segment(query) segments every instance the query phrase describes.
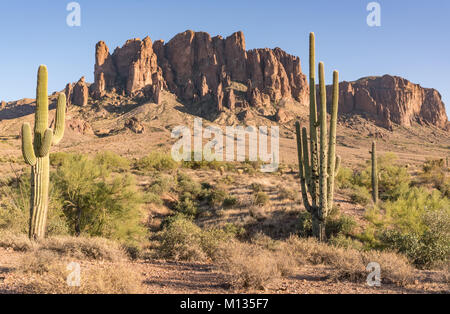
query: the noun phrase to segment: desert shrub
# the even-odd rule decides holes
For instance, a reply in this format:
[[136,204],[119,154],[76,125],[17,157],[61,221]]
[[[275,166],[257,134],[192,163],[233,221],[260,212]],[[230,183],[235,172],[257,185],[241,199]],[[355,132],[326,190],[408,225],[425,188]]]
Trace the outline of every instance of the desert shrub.
[[384,214],[381,210],[374,209],[368,213],[366,217],[373,225],[375,244],[380,248],[388,248],[403,253],[417,266],[427,268],[440,263],[448,262],[450,247],[450,235],[448,230],[450,230],[450,200],[442,196],[440,192],[436,190],[431,192],[423,188],[414,187],[407,193],[395,201],[388,201],[383,204]]
[[235,166],[233,163],[215,160],[209,161],[206,160],[202,152],[202,159],[198,161],[195,160],[195,152],[191,152],[191,160],[182,162],[182,166],[186,168],[195,169],[193,170],[203,169],[220,170],[221,168],[226,171],[231,171],[235,170]]
[[65,159],[66,159],[71,155],[70,153],[62,152],[51,152],[49,155],[50,165],[56,167],[61,165]]
[[363,251],[350,248],[346,248],[327,245],[326,243],[320,243],[311,238],[303,239],[292,236],[285,243],[285,250],[293,253],[298,264],[323,264],[332,266],[335,270],[331,275],[332,279],[341,280],[343,279],[355,282],[362,282],[366,280],[367,276],[366,266],[371,262],[375,262],[380,263],[382,282],[387,283],[393,283],[401,286],[412,282],[414,278],[414,270],[405,257],[401,255],[390,252],[368,251]]
[[306,211],[303,211],[299,213],[299,236],[303,237],[307,237],[312,236],[312,218],[310,213]]
[[[391,152],[378,157],[377,162],[379,177],[379,197],[383,200],[395,200],[408,191],[411,183],[411,178],[405,167],[396,165],[397,156]],[[353,184],[360,187],[365,187],[367,191],[371,191],[371,167],[370,160],[367,160],[367,166],[363,171],[355,173],[353,177]]]
[[263,248],[255,244],[245,243],[237,241],[231,241],[221,247],[219,251],[219,256],[217,262],[220,268],[227,274],[226,279],[230,286],[237,288],[245,288],[264,289],[272,282],[283,276],[287,276],[293,273],[293,270],[296,265],[294,259],[289,255],[284,254],[280,251],[271,251]]
[[140,221],[141,217],[140,206],[143,200],[132,177],[126,174],[115,174],[111,176],[107,168],[84,155],[73,155],[64,160],[51,179],[59,194],[59,198],[63,200],[63,210],[72,234],[87,234],[91,236],[100,236],[125,241],[138,241],[145,233],[145,229]]
[[353,172],[351,169],[344,167],[340,167],[339,171],[335,178],[335,182],[336,188],[338,188],[343,189],[352,187],[352,182]]
[[34,248],[35,245],[36,244],[29,240],[28,236],[24,233],[19,233],[8,230],[9,231],[0,231],[0,247],[12,249],[15,251],[28,251]]
[[238,202],[237,198],[233,196],[227,195],[223,201],[223,207],[227,208],[235,206]]
[[250,189],[254,192],[256,193],[259,192],[263,191],[263,187],[262,184],[254,182],[250,184]]
[[[326,235],[328,239],[342,235],[346,236],[352,234],[356,224],[355,220],[350,216],[336,213],[336,214],[331,213],[326,217],[325,224]],[[301,237],[308,237],[312,236],[312,218],[310,213],[306,211],[300,212],[299,221],[299,232],[298,232]]]
[[198,205],[197,201],[192,199],[192,195],[188,193],[186,193],[181,196],[179,201],[177,202],[175,206],[175,210],[180,213],[190,216],[196,216],[198,212]]
[[186,216],[182,215],[176,215],[167,222],[164,228],[159,235],[160,244],[158,248],[158,251],[161,257],[166,258],[170,258],[176,260],[194,260],[199,261],[205,259],[206,256],[201,247],[201,236],[202,230],[190,219]]
[[266,205],[269,201],[269,197],[265,192],[261,191],[256,193],[255,192],[254,200],[254,204],[258,206],[262,206]]
[[139,159],[135,164],[135,168],[142,171],[159,171],[175,169],[179,164],[172,158],[170,154],[167,154],[159,152],[153,152],[148,155]]
[[386,230],[381,236],[382,243],[389,248],[404,254],[416,265],[420,267],[427,268],[447,263],[450,257],[450,214],[449,210],[438,211],[426,213],[423,218],[427,228],[422,232],[403,232],[395,230]]
[[104,166],[107,170],[117,172],[121,172],[126,171],[130,169],[131,163],[128,159],[121,156],[113,152],[109,151],[104,151],[106,152],[99,153],[95,156],[94,161],[98,164]]
[[362,186],[354,186],[350,194],[350,198],[352,202],[360,204],[364,206],[370,203],[372,199],[371,193],[369,191],[366,187]]
[[347,236],[343,234],[337,234],[339,235],[330,237],[328,242],[329,244],[337,247],[341,247],[346,249],[350,249],[350,248],[358,250],[362,250],[364,247],[362,242],[351,237]]
[[56,253],[60,256],[64,256],[79,259],[91,259],[96,260],[118,262],[126,259],[125,251],[122,246],[118,243],[107,239],[94,237],[69,237],[52,237],[46,239],[39,244],[39,249],[50,251]]
[[212,207],[224,206],[226,199],[228,205],[233,203],[234,201],[223,188],[213,186],[207,183],[203,183],[201,184],[193,180],[185,174],[179,174],[177,180],[177,187],[176,189],[179,194],[179,200],[174,209],[184,214],[195,216],[198,214],[198,208],[201,201]]
[[[30,197],[31,193],[30,180],[30,174],[27,172],[21,174],[16,177],[7,179],[0,188],[0,199],[4,198],[4,202],[0,202],[0,230],[9,230],[18,233],[28,233],[30,209]],[[58,193],[55,188],[54,182],[50,181],[49,190],[49,198],[46,230],[46,234],[51,235],[64,235],[69,233],[69,227],[65,218],[64,212],[62,210],[62,204],[63,200],[59,198]]]
[[202,261],[208,259],[215,259],[219,248],[222,243],[226,242],[235,237],[238,231],[230,228],[221,228],[203,229],[196,225],[190,217],[182,214],[178,214],[169,218],[164,223],[163,230],[157,235],[160,243],[158,248],[159,256],[165,258],[177,260]]
[[224,189],[218,188],[213,188],[207,197],[207,200],[209,205],[217,207],[217,206],[221,206],[225,200],[228,196],[228,194]]
[[282,199],[288,199],[293,201],[298,200],[298,193],[295,189],[291,189],[280,185],[279,187],[278,185],[279,193],[279,198]]
[[353,231],[356,226],[356,222],[352,216],[342,214],[337,216],[328,216],[326,220],[326,227],[325,227],[327,238],[331,238],[340,235],[352,235]]
[[161,174],[154,179],[148,188],[147,191],[157,194],[161,194],[169,191],[175,187],[175,182],[172,176]]
[[448,171],[443,159],[436,160],[428,160],[424,163],[422,167],[422,171],[419,175],[419,179],[420,183],[431,184],[433,185],[433,187],[441,191],[444,196],[450,197],[450,178],[448,175]]
[[70,272],[67,268],[69,261],[60,259],[49,251],[34,251],[25,255],[20,262],[16,272],[25,274],[28,276],[20,276],[16,284],[20,286],[22,291],[26,293],[39,294],[120,294],[143,293],[144,289],[138,272],[132,269],[128,265],[122,264],[98,264],[87,266],[81,264],[82,272],[82,276],[80,282],[80,287],[72,287],[67,285],[66,279]]

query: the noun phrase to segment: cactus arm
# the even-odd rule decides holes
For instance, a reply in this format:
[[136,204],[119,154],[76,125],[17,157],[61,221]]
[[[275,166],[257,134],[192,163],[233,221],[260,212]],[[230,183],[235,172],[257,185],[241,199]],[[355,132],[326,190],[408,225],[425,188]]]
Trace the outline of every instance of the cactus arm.
[[47,68],[45,65],[41,65],[38,71],[36,96],[36,102],[35,125],[35,133],[42,134],[45,132],[48,127],[48,93],[47,95],[48,75]]
[[42,139],[42,141],[38,151],[38,157],[43,157],[48,155],[49,153],[50,148],[52,144],[53,136],[53,132],[50,128],[46,129],[46,130]]
[[53,144],[56,145],[59,143],[62,138],[64,134],[65,124],[65,119],[66,101],[66,97],[64,93],[60,93],[58,97],[55,120],[55,126],[53,134]]
[[338,112],[339,92],[339,75],[338,71],[333,71],[333,82],[332,105],[331,110],[330,129],[329,140],[328,163],[328,172],[329,176],[328,181],[328,210],[331,210],[333,205],[334,183],[335,175],[337,174],[340,164],[340,157],[338,156],[335,157],[336,153],[336,138],[337,116]]
[[302,135],[303,155],[303,163],[305,172],[305,176],[308,187],[311,189],[311,183],[312,185],[311,176],[311,169],[309,157],[308,142],[307,132],[306,127],[302,127]]
[[296,126],[297,144],[298,159],[299,165],[299,173],[301,186],[301,190],[303,201],[305,208],[308,212],[311,212],[311,206],[308,199],[306,183],[305,176],[304,162],[303,158],[304,154],[302,144],[303,146],[302,135],[300,129],[300,123],[296,121],[295,126]]
[[28,165],[33,166],[36,164],[36,158],[33,147],[32,140],[31,128],[29,124],[30,123],[24,123],[22,126],[22,154],[25,161]]
[[336,157],[335,168],[334,172],[334,176],[338,176],[337,175],[339,171],[341,162],[341,158],[340,155],[337,155]]
[[324,66],[323,62],[319,62],[319,87],[321,103],[320,104],[320,113],[319,117],[320,123],[320,148],[319,155],[320,153],[319,172],[319,215],[323,220],[327,214],[328,204],[327,197],[328,199],[327,186],[328,179],[327,164],[328,159],[327,156],[328,152],[327,135],[327,123],[326,100],[326,90],[325,83]]

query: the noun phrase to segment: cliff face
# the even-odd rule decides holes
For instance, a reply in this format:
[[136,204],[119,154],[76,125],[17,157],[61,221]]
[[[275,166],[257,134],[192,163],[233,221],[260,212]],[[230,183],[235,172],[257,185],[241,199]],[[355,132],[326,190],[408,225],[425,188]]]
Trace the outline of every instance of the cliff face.
[[[197,104],[207,99],[211,110],[218,112],[228,109],[233,110],[238,106],[246,106],[258,107],[264,104],[276,103],[285,98],[292,98],[307,106],[309,102],[309,89],[306,77],[302,72],[299,58],[288,54],[279,48],[246,50],[243,32],[237,32],[224,39],[220,36],[212,37],[206,32],[186,31],[178,34],[167,43],[157,39],[153,44],[150,38],[129,40],[121,47],[116,48],[111,55],[104,41],[97,42],[96,49],[95,82],[90,87],[90,95],[95,98],[102,97],[108,90],[132,96],[139,95],[158,101],[161,88],[169,90],[186,103]],[[340,113],[356,113],[361,112],[371,115],[379,125],[390,129],[393,122],[407,127],[414,121],[431,124],[441,128],[448,128],[448,122],[445,107],[438,92],[433,89],[427,89],[399,77],[386,75],[382,77],[367,77],[354,82],[340,82]],[[232,81],[244,84],[248,90],[237,95],[231,87]],[[85,102],[84,97],[75,97],[74,102]],[[327,87],[328,98],[331,102],[331,87]]]
[[[376,119],[378,124],[387,128],[391,128],[392,122],[404,126],[410,126],[413,121],[423,124],[430,124],[444,129],[448,127],[448,120],[445,109],[445,105],[442,101],[441,96],[435,89],[424,88],[417,84],[412,83],[405,79],[395,76],[385,75],[381,77],[368,77],[352,82],[340,82],[339,112],[343,113],[353,113],[358,112],[367,113]],[[328,105],[330,105],[332,89],[328,85],[327,90]]]
[[247,96],[244,105],[251,104],[257,106],[270,101],[277,102],[285,97],[292,97],[299,101],[307,103],[308,95],[308,87],[305,76],[301,71],[299,58],[288,54],[280,49],[258,49],[246,51],[244,34],[239,31],[224,39],[220,36],[213,37],[203,32],[186,31],[177,35],[166,44],[161,39],[152,43],[148,37],[142,41],[138,39],[128,40],[123,47],[116,49],[111,56],[105,42],[99,42],[96,47],[95,83],[92,88],[92,95],[99,98],[105,91],[114,90],[132,95],[147,89],[154,93],[156,83],[174,93],[182,100],[194,103],[207,98],[213,100],[219,112],[225,107],[234,108],[235,100],[233,91],[228,88],[233,80],[247,85]]

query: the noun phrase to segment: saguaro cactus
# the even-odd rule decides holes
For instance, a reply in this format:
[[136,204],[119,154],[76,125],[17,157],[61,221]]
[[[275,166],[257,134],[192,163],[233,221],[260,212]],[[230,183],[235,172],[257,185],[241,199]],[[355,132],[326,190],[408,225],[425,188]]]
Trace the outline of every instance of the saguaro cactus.
[[371,173],[372,179],[372,198],[375,205],[378,201],[378,178],[377,165],[376,146],[376,142],[374,141],[373,140],[371,153],[372,169],[372,175]]
[[27,123],[22,124],[22,151],[25,162],[31,166],[31,191],[30,208],[29,237],[32,239],[39,239],[44,237],[46,225],[48,205],[49,169],[49,151],[52,144],[58,144],[63,137],[65,124],[65,116],[66,98],[64,93],[59,93],[55,119],[55,127],[52,131],[48,126],[48,100],[47,87],[48,75],[46,66],[42,65],[38,69],[36,100],[36,106],[34,130],[34,138],[32,142],[31,126]]
[[[326,237],[325,230],[325,219],[331,209],[333,204],[334,184],[334,178],[338,171],[340,163],[340,157],[336,155],[336,132],[339,90],[338,72],[334,70],[333,77],[333,94],[329,135],[327,133],[327,117],[326,92],[324,72],[324,65],[321,61],[319,64],[319,89],[321,102],[320,107],[320,114],[317,118],[316,88],[315,90],[315,42],[314,33],[310,33],[310,53],[309,57],[310,67],[310,115],[309,119],[310,131],[310,140],[308,145],[307,131],[305,127],[301,128],[300,123],[296,121],[297,147],[299,166],[299,172],[303,202],[307,211],[311,214],[313,225],[313,235],[320,241],[324,241]],[[319,143],[318,130],[320,134],[320,141]],[[310,195],[311,201],[309,199],[308,194]]]

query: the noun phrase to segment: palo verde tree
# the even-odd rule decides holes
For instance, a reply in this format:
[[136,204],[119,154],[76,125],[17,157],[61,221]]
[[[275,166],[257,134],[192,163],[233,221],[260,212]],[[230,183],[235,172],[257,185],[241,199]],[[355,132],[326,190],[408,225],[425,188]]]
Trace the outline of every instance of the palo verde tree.
[[306,209],[312,216],[312,223],[313,235],[320,241],[324,241],[326,237],[325,230],[325,220],[333,205],[334,185],[334,178],[338,171],[340,163],[340,157],[336,155],[336,132],[339,89],[338,72],[334,70],[333,77],[333,96],[331,110],[331,117],[329,135],[327,129],[326,91],[324,73],[324,65],[321,61],[319,64],[319,87],[321,103],[319,117],[317,114],[317,107],[315,81],[315,42],[314,33],[310,33],[310,52],[309,56],[310,74],[309,80],[310,92],[310,110],[309,121],[310,133],[309,148],[308,143],[307,131],[305,127],[301,128],[300,123],[296,121],[297,146],[299,166],[299,172],[303,202]]
[[65,124],[65,116],[66,98],[64,93],[60,93],[58,97],[55,120],[55,126],[54,130],[48,128],[48,96],[47,92],[48,78],[47,66],[41,65],[38,70],[36,100],[36,106],[34,128],[34,139],[32,139],[31,127],[29,123],[22,124],[22,151],[25,162],[31,166],[31,189],[30,210],[29,233],[30,239],[39,239],[43,238],[45,234],[48,206],[49,174],[49,152],[52,144],[58,144],[63,137]]

